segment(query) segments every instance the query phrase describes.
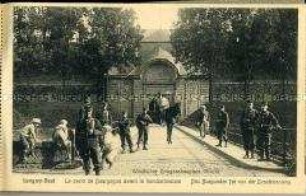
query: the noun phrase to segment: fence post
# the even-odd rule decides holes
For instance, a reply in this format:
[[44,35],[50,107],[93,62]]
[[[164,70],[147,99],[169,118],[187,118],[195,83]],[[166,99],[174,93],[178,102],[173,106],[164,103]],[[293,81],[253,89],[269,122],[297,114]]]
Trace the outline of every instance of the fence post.
[[283,160],[283,163],[285,166],[288,162],[288,146],[289,148],[288,139],[289,134],[288,136],[288,130],[286,129],[282,129],[283,131],[283,158],[282,156]]

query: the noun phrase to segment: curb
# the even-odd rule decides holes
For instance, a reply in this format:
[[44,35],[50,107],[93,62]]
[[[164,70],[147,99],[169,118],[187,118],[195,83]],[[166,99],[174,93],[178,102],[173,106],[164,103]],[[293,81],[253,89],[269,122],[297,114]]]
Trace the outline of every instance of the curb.
[[177,129],[197,142],[204,145],[210,150],[215,153],[229,160],[230,164],[246,169],[261,170],[267,171],[271,171],[285,174],[284,169],[282,168],[268,168],[257,166],[252,165],[244,162],[228,154],[212,145],[205,141],[200,139],[197,137],[189,133],[180,127],[179,126],[175,126],[176,130]]

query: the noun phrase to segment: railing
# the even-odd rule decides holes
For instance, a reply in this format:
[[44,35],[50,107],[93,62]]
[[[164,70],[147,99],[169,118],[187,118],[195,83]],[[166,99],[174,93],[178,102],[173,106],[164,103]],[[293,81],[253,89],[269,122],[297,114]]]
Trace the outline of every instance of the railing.
[[[276,161],[280,161],[285,164],[294,160],[295,160],[296,154],[296,129],[286,127],[280,130],[272,132],[271,150],[271,154],[272,158]],[[227,131],[229,141],[237,145],[242,146],[243,146],[243,141],[242,134],[239,126],[232,126],[228,129],[228,133]],[[212,127],[211,132],[212,135],[216,135],[216,131]],[[255,135],[255,137],[255,143],[257,140]]]

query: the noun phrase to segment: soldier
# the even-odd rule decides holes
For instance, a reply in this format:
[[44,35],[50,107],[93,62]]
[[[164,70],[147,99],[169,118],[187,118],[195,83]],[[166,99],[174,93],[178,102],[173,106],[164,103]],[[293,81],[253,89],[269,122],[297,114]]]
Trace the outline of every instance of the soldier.
[[86,111],[84,111],[88,108],[92,107],[92,105],[91,101],[90,96],[86,96],[86,99],[85,97],[83,105],[79,111],[79,116],[78,121],[81,121],[81,119],[84,119],[86,115]]
[[279,125],[278,121],[272,112],[268,111],[268,106],[267,104],[263,104],[261,108],[261,111],[259,115],[259,128],[258,135],[257,146],[259,150],[260,161],[264,160],[264,154],[267,160],[269,161],[271,157],[270,156],[270,150],[271,144],[272,132],[273,128],[281,129],[280,125]]
[[80,121],[77,127],[75,135],[76,137],[76,142],[78,147],[79,153],[83,161],[83,167],[87,176],[90,172],[90,159],[91,159],[94,166],[94,170],[96,174],[96,175],[100,175],[101,166],[100,163],[99,158],[100,146],[103,145],[103,136],[102,127],[100,123],[97,119],[92,116],[93,111],[93,107],[86,107],[85,110],[85,114],[84,118]]
[[131,139],[130,130],[130,123],[128,117],[127,112],[123,112],[122,116],[118,124],[120,137],[121,141],[121,146],[124,154],[125,151],[126,141],[128,145],[130,150],[130,153],[133,153],[133,144]]
[[222,143],[224,140],[225,144],[225,147],[227,147],[227,140],[228,142],[227,134],[227,130],[229,123],[229,119],[228,114],[225,110],[225,106],[223,104],[220,108],[220,112],[219,110],[216,122],[217,133],[218,135],[219,144],[218,144],[215,146],[222,147]]
[[175,103],[174,105],[170,107],[165,110],[165,119],[167,126],[167,140],[168,144],[172,144],[172,133],[173,127],[176,122],[177,118],[177,116],[181,114],[181,112],[180,103]]
[[158,101],[158,97],[156,96],[155,95],[151,101],[150,100],[149,107],[149,113],[150,111],[149,115],[151,116],[154,123],[160,123],[160,111]]
[[26,125],[25,127],[20,130],[20,140],[22,147],[21,159],[19,160],[23,163],[25,163],[29,155],[35,156],[34,155],[34,149],[35,145],[37,142],[37,131],[39,127],[41,124],[41,119],[37,118],[33,118],[30,124]]
[[207,132],[208,132],[209,126],[209,114],[207,110],[206,111],[206,106],[204,105],[203,104],[200,108],[196,121],[196,124],[199,129],[200,133],[200,137],[203,138],[205,137]]
[[139,149],[140,142],[143,141],[143,150],[148,150],[147,143],[148,145],[148,125],[153,122],[151,118],[147,113],[148,112],[146,108],[143,108],[143,112],[137,116],[136,121],[136,125],[138,129],[138,135],[137,148]]
[[107,125],[111,125],[112,121],[112,119],[110,113],[108,109],[108,103],[106,102],[104,102],[102,112],[100,115],[100,119],[102,126]]
[[170,110],[169,108],[165,110],[165,120],[167,127],[167,140],[168,144],[172,144],[172,133],[173,127],[175,123],[175,117],[173,113],[172,115],[172,110]]
[[68,156],[69,159],[71,159],[71,142],[69,136],[69,130],[67,126],[68,124],[67,120],[63,119],[59,122],[59,125],[55,127],[55,130],[52,136],[52,138],[55,144],[61,148],[63,148],[66,152]]
[[160,93],[158,93],[158,107],[160,111],[159,110],[160,116],[160,125],[163,125],[165,118],[164,120],[165,116],[165,111],[168,107],[169,109],[169,100]]
[[256,125],[258,118],[258,111],[253,108],[253,104],[252,102],[248,102],[247,106],[243,112],[240,121],[240,125],[242,133],[244,145],[244,148],[246,152],[244,159],[249,158],[249,154],[251,151],[251,159],[255,158],[254,157],[254,153],[255,145],[254,137],[255,133]]

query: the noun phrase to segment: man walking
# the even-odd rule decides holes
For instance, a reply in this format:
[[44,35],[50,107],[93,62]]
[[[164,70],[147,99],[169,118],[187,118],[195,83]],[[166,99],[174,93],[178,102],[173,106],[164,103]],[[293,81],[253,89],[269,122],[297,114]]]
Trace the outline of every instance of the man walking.
[[180,105],[179,103],[175,103],[173,106],[169,107],[165,110],[165,120],[167,127],[167,140],[168,144],[172,144],[172,135],[173,127],[176,122],[177,116],[181,114]]
[[102,112],[99,114],[98,115],[99,117],[98,118],[100,121],[102,125],[102,126],[107,125],[111,125],[112,121],[111,115],[108,109],[108,103],[106,102],[105,101],[103,105]]
[[146,108],[143,108],[143,112],[137,116],[136,121],[136,125],[138,129],[138,136],[137,147],[139,150],[140,144],[140,142],[143,141],[143,150],[148,150],[148,125],[153,122],[151,118],[147,113],[148,112]]
[[209,126],[209,114],[207,110],[206,111],[206,106],[204,105],[203,104],[200,108],[196,121],[196,124],[199,129],[200,133],[200,137],[203,138],[205,137],[207,132],[208,132]]
[[165,110],[165,120],[167,127],[167,140],[168,144],[172,144],[172,133],[173,127],[175,123],[175,116],[170,108],[169,108]]
[[100,175],[101,166],[99,158],[100,147],[102,142],[103,142],[103,136],[102,127],[100,123],[97,119],[92,116],[93,111],[93,107],[86,107],[85,111],[85,115],[84,117],[79,123],[77,127],[75,135],[79,153],[83,161],[83,168],[85,172],[85,175],[89,175],[90,171],[90,159],[92,161],[96,175]]
[[160,111],[159,112],[160,116],[159,120],[160,118],[160,125],[163,125],[165,120],[165,111],[168,107],[169,108],[170,105],[169,100],[160,93],[158,93],[158,107]]
[[272,132],[274,128],[281,129],[281,127],[273,113],[268,110],[268,106],[267,104],[263,104],[261,108],[261,111],[259,117],[259,125],[258,138],[257,145],[259,150],[259,154],[260,158],[259,161],[265,160],[264,157],[265,155],[266,160],[269,161],[271,157],[270,156]]
[[129,121],[127,112],[123,112],[122,116],[118,124],[120,137],[121,141],[121,145],[123,152],[124,153],[126,149],[126,141],[129,147],[130,153],[133,153],[133,145],[130,133],[130,123]]
[[223,141],[225,142],[225,146],[223,147],[227,147],[227,142],[228,140],[227,135],[227,131],[229,123],[229,119],[228,114],[225,110],[225,106],[223,104],[220,108],[220,109],[217,116],[216,125],[218,136],[219,144],[218,144],[215,146],[222,147],[222,143]]
[[257,110],[254,109],[253,104],[252,102],[248,102],[247,106],[243,112],[240,120],[240,124],[243,138],[244,146],[244,148],[246,153],[244,157],[245,159],[249,158],[250,155],[249,154],[251,151],[251,159],[255,158],[254,157],[255,142],[254,139],[255,131],[258,118],[258,114]]

